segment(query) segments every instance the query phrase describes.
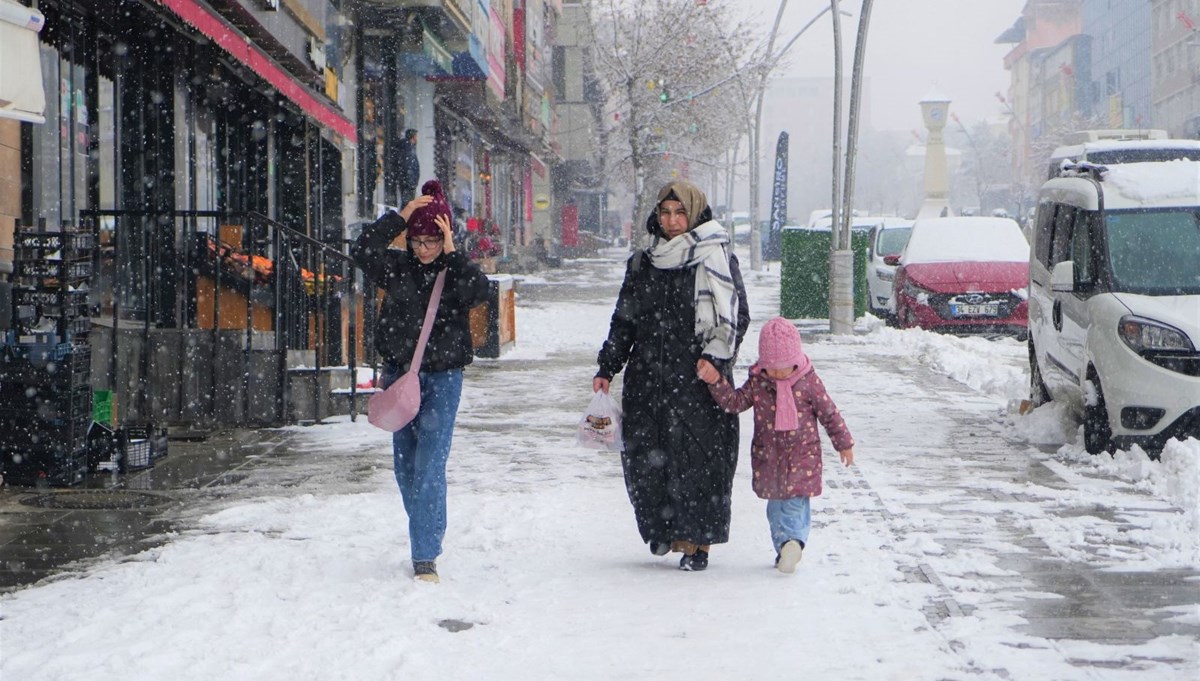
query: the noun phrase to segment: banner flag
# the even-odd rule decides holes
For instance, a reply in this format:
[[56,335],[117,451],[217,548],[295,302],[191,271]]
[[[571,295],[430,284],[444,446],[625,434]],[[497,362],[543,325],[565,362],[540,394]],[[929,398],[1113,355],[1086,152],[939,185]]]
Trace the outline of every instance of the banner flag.
[[771,208],[770,215],[770,224],[763,250],[763,258],[770,260],[781,260],[781,230],[787,219],[788,133],[785,131],[780,133],[777,144]]

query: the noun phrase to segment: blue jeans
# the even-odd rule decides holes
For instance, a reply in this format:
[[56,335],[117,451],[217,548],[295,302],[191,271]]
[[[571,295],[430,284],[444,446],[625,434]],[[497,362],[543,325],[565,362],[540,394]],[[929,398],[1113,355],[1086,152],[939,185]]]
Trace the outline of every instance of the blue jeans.
[[806,545],[808,541],[811,523],[810,497],[801,496],[782,500],[768,500],[766,511],[773,543],[777,553],[788,540],[795,539]]
[[[446,501],[447,490],[446,469],[462,387],[463,373],[460,368],[439,372],[419,372],[421,400],[420,409],[415,419],[393,435],[395,475],[408,519],[412,561],[433,561],[440,555],[447,522]],[[390,365],[385,370],[381,385],[387,387],[400,376]]]

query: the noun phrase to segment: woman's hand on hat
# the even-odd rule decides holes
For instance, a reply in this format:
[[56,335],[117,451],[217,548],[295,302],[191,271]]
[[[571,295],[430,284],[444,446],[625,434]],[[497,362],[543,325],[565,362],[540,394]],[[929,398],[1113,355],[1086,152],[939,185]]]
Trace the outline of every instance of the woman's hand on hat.
[[443,250],[447,254],[455,251],[455,246],[453,240],[453,228],[450,218],[444,215],[436,215],[434,219],[435,224],[441,229],[444,241]]
[[410,218],[413,212],[419,208],[425,207],[431,203],[434,197],[430,195],[420,195],[415,198],[406,204],[399,213],[400,217],[407,222]]

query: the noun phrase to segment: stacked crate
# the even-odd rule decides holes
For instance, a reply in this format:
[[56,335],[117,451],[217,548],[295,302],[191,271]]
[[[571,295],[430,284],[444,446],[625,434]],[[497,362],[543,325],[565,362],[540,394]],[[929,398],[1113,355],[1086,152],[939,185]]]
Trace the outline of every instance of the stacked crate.
[[95,238],[93,233],[75,231],[67,224],[61,232],[18,230],[15,236],[13,307],[13,327],[0,350],[0,464],[8,484],[67,486],[80,482],[87,471],[87,433],[92,419],[91,352],[87,337],[91,328],[86,288],[90,279]]

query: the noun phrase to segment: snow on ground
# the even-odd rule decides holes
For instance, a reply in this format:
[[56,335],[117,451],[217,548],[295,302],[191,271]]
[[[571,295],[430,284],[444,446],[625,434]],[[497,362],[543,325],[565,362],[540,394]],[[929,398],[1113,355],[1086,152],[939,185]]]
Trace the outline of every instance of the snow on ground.
[[[1196,679],[1197,641],[1173,635],[1130,646],[1045,639],[1027,631],[1022,608],[1062,598],[1006,563],[1032,555],[1026,536],[1038,537],[1061,559],[1119,567],[1133,558],[1107,546],[1113,522],[1056,511],[1101,499],[1120,505],[1120,521],[1143,531],[1121,541],[1143,542],[1145,566],[1200,567],[1196,546],[1199,442],[1173,444],[1156,465],[1136,451],[1112,458],[1082,456],[1078,433],[1052,405],[1015,417],[1007,405],[1025,394],[1025,345],[1008,340],[949,337],[866,324],[854,338],[806,334],[806,347],[857,437],[858,465],[847,470],[827,460],[827,493],[814,501],[814,533],[796,576],[774,572],[762,502],[750,492],[748,456],[738,470],[730,544],[715,547],[709,572],[690,574],[676,570],[677,555],[654,559],[637,538],[617,456],[575,447],[573,425],[588,399],[596,351],[606,330],[623,263],[603,259],[571,263],[537,283],[563,295],[518,296],[518,347],[499,360],[479,361],[469,370],[450,467],[450,525],[437,586],[412,581],[403,510],[390,473],[390,440],[364,422],[338,418],[322,426],[283,429],[289,453],[185,514],[189,528],[158,548],[0,597],[0,678],[27,681],[493,679],[749,679],[782,676],[872,680],[1005,679]],[[746,272],[755,321],[736,378],[756,356],[757,328],[778,309],[778,272]],[[1020,476],[1039,459],[1070,483],[1054,486]],[[948,598],[968,611],[934,625],[923,611]],[[1200,620],[1197,610],[1181,606],[1160,613],[1182,623]],[[927,567],[941,577],[934,581],[908,578]],[[749,415],[744,416],[742,451],[749,450]],[[1139,504],[1168,512],[1142,515]]]

